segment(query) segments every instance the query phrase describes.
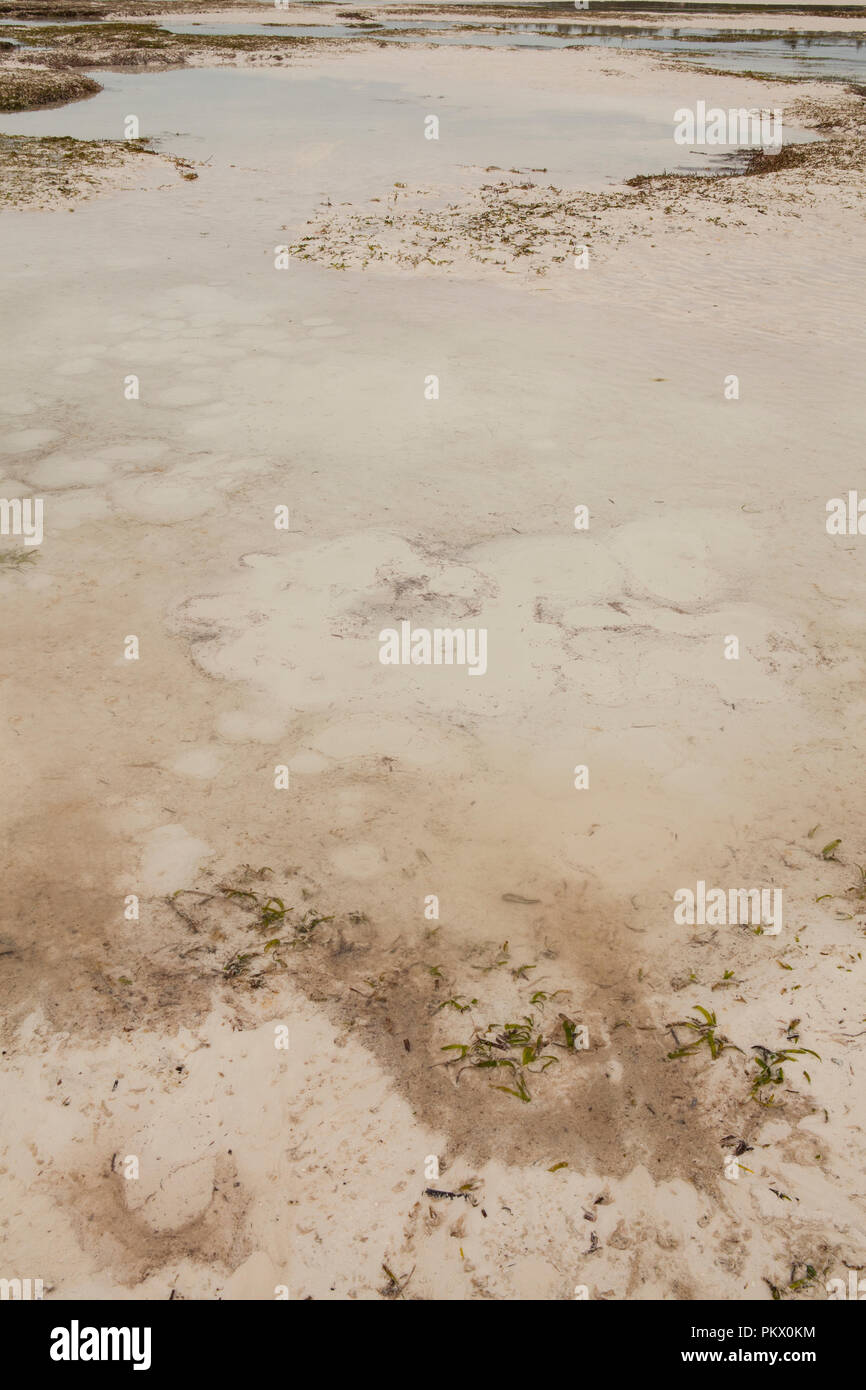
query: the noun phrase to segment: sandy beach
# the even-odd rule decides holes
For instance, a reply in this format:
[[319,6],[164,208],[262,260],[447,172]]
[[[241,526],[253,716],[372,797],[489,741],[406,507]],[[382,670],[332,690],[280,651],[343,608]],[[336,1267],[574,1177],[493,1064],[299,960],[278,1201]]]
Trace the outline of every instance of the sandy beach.
[[[42,1279],[47,1299],[827,1300],[830,1281],[866,1267],[863,951],[866,879],[861,769],[864,651],[862,487],[865,87],[826,68],[725,71],[726,45],[707,40],[708,56],[612,45],[545,47],[435,41],[443,6],[96,7],[94,31],[1,51],[0,78],[38,107],[0,110],[0,254],[5,268],[0,499],[43,500],[42,541],[1,535],[3,842],[0,985],[5,1116],[0,1132],[0,1276]],[[866,20],[846,14],[575,13],[571,25],[810,36],[827,45],[866,35]],[[677,111],[781,111],[782,153],[674,141]],[[777,922],[705,910],[711,890],[780,893]],[[432,660],[436,631],[484,638],[485,665]],[[423,32],[393,39],[342,27],[401,19]],[[238,32],[273,24],[333,27],[334,37]],[[478,4],[465,26],[517,22]],[[51,95],[70,74],[101,89]],[[154,26],[168,38],[124,38],[119,27]],[[1,18],[22,25],[36,13],[11,3]],[[696,920],[676,920],[688,890]]]

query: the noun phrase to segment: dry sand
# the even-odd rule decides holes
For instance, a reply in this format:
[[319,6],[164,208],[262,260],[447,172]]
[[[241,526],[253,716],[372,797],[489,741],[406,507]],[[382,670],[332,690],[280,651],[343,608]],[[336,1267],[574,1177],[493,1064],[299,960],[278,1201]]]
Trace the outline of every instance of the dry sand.
[[[481,266],[458,238],[450,268],[384,260],[339,271],[315,258],[275,271],[273,246],[297,243],[326,200],[340,235],[403,182],[407,235],[430,187],[442,206],[478,197],[480,171],[457,168],[446,147],[427,186],[400,145],[343,125],[212,157],[204,119],[199,179],[0,215],[2,262],[19,270],[7,293],[1,495],[45,498],[45,539],[31,562],[3,565],[4,897],[0,946],[4,1076],[2,1273],[43,1278],[48,1297],[383,1298],[450,1299],[761,1299],[826,1297],[825,1280],[864,1265],[863,942],[861,742],[864,715],[861,538],[827,535],[825,501],[858,486],[862,438],[862,177],[833,170],[738,180],[734,204],[678,190],[673,214],[617,183],[591,228],[563,222],[563,247],[593,231],[589,270]],[[372,49],[309,56],[263,78],[278,117],[292,84],[334,83],[335,104],[372,81],[417,133],[434,100],[460,120],[507,105],[518,167],[544,163],[520,123],[582,99],[674,110],[696,98],[850,118],[859,101],[841,89],[681,73],[646,54]],[[402,622],[489,631],[489,671],[381,666],[378,633]],[[783,889],[782,933],[674,923],[673,894],[696,883]],[[530,1102],[504,1091],[516,1069],[477,1070],[446,1048],[529,1016],[556,1064],[524,1063]],[[670,1059],[698,1006],[715,1011],[727,1049]],[[784,1079],[752,1096],[755,1047],[813,1049],[784,1063]],[[587,1028],[588,1047],[572,1052],[561,1016]],[[576,505],[590,508],[589,531],[574,531]],[[575,765],[589,766],[589,790],[573,788]],[[278,505],[291,508],[288,533],[272,523]],[[139,376],[140,400],[124,399],[127,375]]]

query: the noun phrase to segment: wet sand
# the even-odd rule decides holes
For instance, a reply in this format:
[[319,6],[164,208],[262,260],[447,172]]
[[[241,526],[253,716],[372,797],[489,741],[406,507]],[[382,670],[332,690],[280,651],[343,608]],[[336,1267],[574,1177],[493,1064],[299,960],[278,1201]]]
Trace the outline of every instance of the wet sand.
[[[44,497],[46,538],[26,565],[0,565],[4,601],[4,876],[0,972],[9,1125],[3,1136],[3,1268],[41,1276],[51,1297],[145,1298],[393,1297],[385,1265],[419,1299],[711,1298],[823,1297],[827,1279],[863,1264],[860,948],[862,645],[859,536],[828,536],[825,502],[857,487],[862,435],[862,174],[835,167],[741,179],[724,203],[683,185],[644,198],[623,180],[652,170],[655,135],[681,105],[784,105],[802,136],[833,116],[857,147],[860,99],[842,89],[690,73],[640,53],[368,48],[300,55],[283,71],[231,71],[240,112],[261,93],[248,129],[194,97],[199,70],[137,77],[142,134],[199,173],[0,214],[7,311],[0,497]],[[398,213],[409,245],[425,208],[464,207],[500,178],[603,200],[554,218],[564,262],[508,254],[481,264],[473,231],[455,237],[449,266],[356,256],[360,219]],[[697,883],[783,889],[782,933],[675,923],[673,894]],[[412,625],[487,630],[488,672],[380,663],[380,631]],[[122,138],[99,122],[124,106],[126,74],[97,73],[104,94],[61,110],[3,119],[2,130]],[[544,1046],[491,1074],[459,1051],[527,1016]],[[755,1047],[817,1051],[785,1062],[772,1107],[754,1099]],[[699,1006],[714,1012],[729,1049],[675,1058]],[[344,240],[352,256],[274,259],[314,228]],[[587,1029],[587,1047],[573,1050],[562,1017]],[[438,143],[422,137],[429,112],[442,118]],[[822,1276],[792,1291],[807,1262]],[[589,268],[570,263],[586,238]]]

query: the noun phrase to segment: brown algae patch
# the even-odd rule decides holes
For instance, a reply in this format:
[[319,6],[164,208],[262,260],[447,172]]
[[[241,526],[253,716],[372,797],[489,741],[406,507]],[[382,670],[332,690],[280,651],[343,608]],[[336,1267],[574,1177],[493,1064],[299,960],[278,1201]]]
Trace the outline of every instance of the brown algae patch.
[[91,78],[79,73],[42,67],[25,67],[16,65],[0,67],[0,111],[9,112],[23,111],[80,100],[102,91],[101,85]]
[[[304,51],[345,46],[350,40],[332,38],[249,35],[176,34],[153,23],[102,22],[77,25],[47,25],[35,30],[23,25],[4,26],[4,36],[19,41],[18,60],[44,62],[53,55],[67,65],[81,67],[165,67],[185,64],[189,59],[208,60],[264,54],[277,62],[289,51]],[[38,44],[39,51],[29,55],[26,47]]]

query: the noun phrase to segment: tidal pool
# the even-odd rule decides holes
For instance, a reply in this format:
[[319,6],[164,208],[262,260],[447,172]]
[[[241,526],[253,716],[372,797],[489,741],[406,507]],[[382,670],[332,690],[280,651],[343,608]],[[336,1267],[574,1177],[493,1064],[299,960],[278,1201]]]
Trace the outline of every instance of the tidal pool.
[[[269,192],[285,184],[287,193],[340,191],[342,197],[366,196],[397,180],[438,182],[459,166],[531,171],[578,186],[603,187],[637,174],[730,168],[730,149],[692,150],[673,143],[674,104],[662,95],[644,103],[622,97],[603,106],[576,91],[567,107],[546,103],[544,92],[524,92],[511,109],[479,99],[470,105],[460,87],[437,95],[436,108],[448,138],[430,142],[417,136],[430,102],[399,82],[315,76],[306,68],[252,70],[223,67],[178,69],[158,72],[97,72],[104,90],[91,99],[40,111],[2,115],[0,127],[7,134],[122,139],[127,115],[137,115],[141,134],[164,151],[196,160],[235,163],[269,175]],[[786,132],[785,139],[810,139],[804,132]]]

